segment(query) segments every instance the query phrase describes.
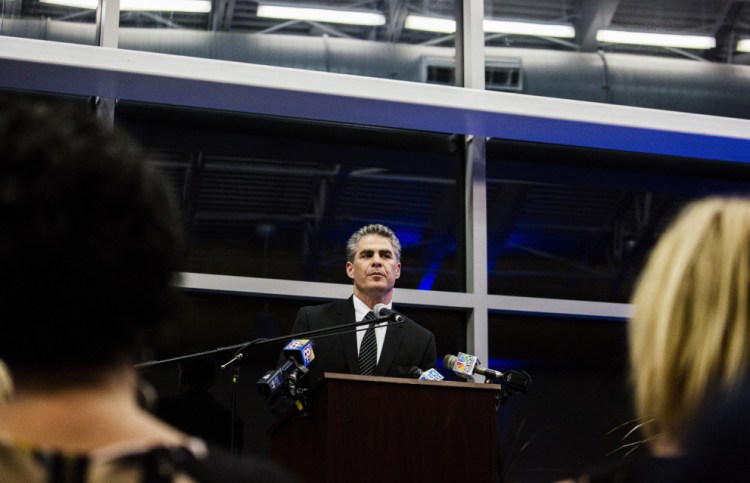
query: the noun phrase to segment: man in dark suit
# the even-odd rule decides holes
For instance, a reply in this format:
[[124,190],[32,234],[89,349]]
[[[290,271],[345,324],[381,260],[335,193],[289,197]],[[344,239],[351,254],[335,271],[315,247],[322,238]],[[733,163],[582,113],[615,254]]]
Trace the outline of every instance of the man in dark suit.
[[[384,304],[391,309],[395,282],[400,276],[401,266],[400,259],[401,249],[399,240],[389,228],[383,225],[372,224],[363,227],[352,235],[346,245],[346,271],[353,284],[353,294],[350,298],[321,305],[302,307],[299,311],[291,333],[297,333],[360,321],[378,304]],[[413,377],[413,367],[425,370],[435,367],[436,357],[434,334],[406,317],[403,326],[376,326],[374,330],[376,342],[376,363],[372,376]],[[338,335],[313,338],[315,358],[308,367],[310,371],[306,378],[309,386],[319,379],[324,372],[362,374],[359,359],[360,349],[366,336],[365,330]],[[369,324],[366,320],[360,328],[365,329]]]

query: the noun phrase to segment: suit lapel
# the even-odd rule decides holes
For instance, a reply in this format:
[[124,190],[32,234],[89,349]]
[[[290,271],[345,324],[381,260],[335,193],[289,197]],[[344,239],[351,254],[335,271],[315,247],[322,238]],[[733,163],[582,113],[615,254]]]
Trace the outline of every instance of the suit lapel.
[[382,376],[386,375],[394,360],[405,334],[404,327],[390,326],[387,330],[382,351],[375,370],[375,375]]
[[[341,342],[343,351],[348,367],[350,374],[359,374],[359,368],[356,336],[355,332],[351,331],[343,334],[339,338]],[[337,315],[338,319],[337,324],[347,324],[355,322],[355,314],[352,296],[343,302],[337,307]]]

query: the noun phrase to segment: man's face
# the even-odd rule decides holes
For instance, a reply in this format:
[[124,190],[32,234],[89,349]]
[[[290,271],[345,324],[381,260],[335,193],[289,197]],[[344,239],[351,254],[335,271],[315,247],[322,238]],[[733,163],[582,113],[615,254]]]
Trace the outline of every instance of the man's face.
[[347,261],[346,266],[347,275],[354,281],[354,293],[362,299],[366,297],[377,297],[383,302],[386,294],[390,294],[395,286],[395,282],[400,276],[401,263],[397,261],[392,244],[388,239],[378,235],[368,235],[361,238],[358,242],[353,262]]

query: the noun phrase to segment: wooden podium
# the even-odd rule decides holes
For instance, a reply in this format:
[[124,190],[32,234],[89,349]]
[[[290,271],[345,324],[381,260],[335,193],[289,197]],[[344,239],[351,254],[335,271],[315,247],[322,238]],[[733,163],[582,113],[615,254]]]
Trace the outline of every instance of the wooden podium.
[[270,429],[272,457],[311,483],[462,481],[477,483],[497,481],[498,453],[496,421],[496,400],[500,385],[472,383],[407,379],[325,373],[322,382],[310,394],[307,414],[294,410]]

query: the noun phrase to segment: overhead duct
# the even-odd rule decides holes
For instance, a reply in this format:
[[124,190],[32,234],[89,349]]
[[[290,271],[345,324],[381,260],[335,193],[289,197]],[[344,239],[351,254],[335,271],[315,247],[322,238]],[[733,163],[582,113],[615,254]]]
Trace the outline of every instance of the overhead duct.
[[[526,94],[748,119],[750,112],[750,66],[730,65],[683,59],[608,53],[589,53],[493,47],[486,47],[485,51],[488,88]],[[450,78],[455,52],[453,48],[380,42],[341,38],[163,29],[120,28],[119,48],[188,56],[420,82],[434,81],[443,83]],[[4,22],[1,34],[79,43],[92,39],[93,25],[24,19]]]

